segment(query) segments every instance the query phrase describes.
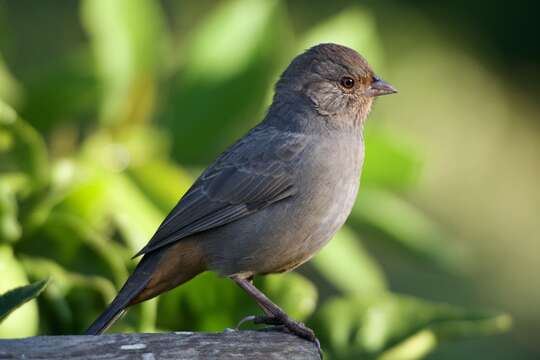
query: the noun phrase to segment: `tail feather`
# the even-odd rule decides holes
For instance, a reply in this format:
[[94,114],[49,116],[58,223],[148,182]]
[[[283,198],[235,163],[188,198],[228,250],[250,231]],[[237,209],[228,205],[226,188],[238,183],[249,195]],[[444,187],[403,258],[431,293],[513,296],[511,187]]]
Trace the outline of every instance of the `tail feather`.
[[189,280],[206,269],[204,257],[197,241],[186,239],[145,254],[116,297],[107,308],[86,331],[86,335],[95,335],[103,333],[110,326],[125,312],[127,307],[149,299],[175,287]]
[[85,335],[97,335],[102,333],[108,329],[112,324],[126,312],[126,308],[130,305],[132,300],[142,291],[144,290],[151,278],[153,272],[161,257],[160,253],[152,253],[143,257],[133,273],[128,279],[117,295],[106,309],[90,326],[85,332]]
[[127,311],[124,307],[119,310],[115,308],[109,307],[96,319],[84,333],[84,335],[99,335],[106,331],[110,326],[124,314]]

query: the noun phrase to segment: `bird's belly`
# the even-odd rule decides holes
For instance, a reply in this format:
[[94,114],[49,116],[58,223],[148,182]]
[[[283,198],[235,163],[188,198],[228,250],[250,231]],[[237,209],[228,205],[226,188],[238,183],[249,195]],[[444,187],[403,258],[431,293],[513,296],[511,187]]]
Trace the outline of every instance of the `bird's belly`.
[[251,275],[282,272],[291,270],[305,262],[318,252],[333,236],[344,223],[350,213],[355,200],[359,185],[360,170],[362,163],[363,151],[347,151],[342,164],[333,164],[317,169],[302,169],[307,179],[302,179],[302,183],[310,185],[303,188],[294,196],[276,203],[251,215],[220,228],[219,237],[212,235],[213,231],[208,232],[203,236],[208,245],[203,248],[208,249],[208,267],[223,275],[244,274]]
[[[304,204],[298,207],[304,209],[303,213],[308,215],[299,217],[300,220],[290,225],[294,230],[289,232],[279,239],[275,239],[276,246],[273,251],[277,256],[272,268],[264,269],[264,272],[280,272],[292,270],[307,261],[319,251],[334,235],[343,225],[350,213],[355,200],[358,189],[358,181],[348,183],[341,181],[336,184],[336,191],[329,191],[304,200]],[[325,204],[321,208],[320,204]]]

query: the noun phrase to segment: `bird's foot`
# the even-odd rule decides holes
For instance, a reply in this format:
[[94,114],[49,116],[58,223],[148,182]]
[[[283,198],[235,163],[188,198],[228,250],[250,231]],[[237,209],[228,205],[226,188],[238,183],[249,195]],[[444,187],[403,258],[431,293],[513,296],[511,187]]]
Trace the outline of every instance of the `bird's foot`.
[[322,351],[320,343],[313,330],[311,329],[301,322],[296,321],[291,319],[287,316],[280,317],[276,316],[252,316],[254,315],[243,318],[238,324],[237,329],[245,322],[251,321],[255,324],[259,324],[272,325],[277,329],[283,330],[305,339],[314,343],[322,360]]
[[239,330],[242,325],[247,322],[255,322],[255,321],[257,318],[257,316],[251,315],[243,318],[239,321],[234,329],[237,330]]

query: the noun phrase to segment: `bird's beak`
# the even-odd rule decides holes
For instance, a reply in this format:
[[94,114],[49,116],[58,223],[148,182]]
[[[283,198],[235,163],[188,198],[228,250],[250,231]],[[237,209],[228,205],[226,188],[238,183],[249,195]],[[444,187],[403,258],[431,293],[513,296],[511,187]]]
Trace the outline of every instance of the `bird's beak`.
[[365,95],[369,96],[374,97],[396,93],[398,92],[397,89],[388,83],[377,77],[374,77],[374,80],[366,92]]

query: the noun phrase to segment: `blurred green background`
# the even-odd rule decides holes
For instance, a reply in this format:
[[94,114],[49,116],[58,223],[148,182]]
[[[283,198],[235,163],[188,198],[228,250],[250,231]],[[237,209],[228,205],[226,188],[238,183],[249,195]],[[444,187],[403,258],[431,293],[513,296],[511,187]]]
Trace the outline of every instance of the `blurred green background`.
[[[539,359],[540,289],[537,277],[540,272],[540,130],[539,81],[540,45],[536,20],[539,6],[535,2],[450,1],[258,1],[242,0],[212,1],[102,0],[38,2],[0,0],[0,293],[34,281],[51,278],[45,292],[7,317],[0,325],[0,337],[19,337],[40,334],[79,334],[103,310],[136,262],[129,258],[146,243],[157,226],[202,169],[224,149],[262,118],[278,75],[295,55],[314,44],[331,41],[350,46],[364,54],[380,76],[400,89],[400,94],[379,99],[366,127],[367,157],[358,201],[345,229],[312,261],[293,273],[257,279],[258,284],[293,316],[315,328],[330,359]],[[231,282],[207,273],[155,300],[133,308],[111,331],[223,330],[259,309]]]

